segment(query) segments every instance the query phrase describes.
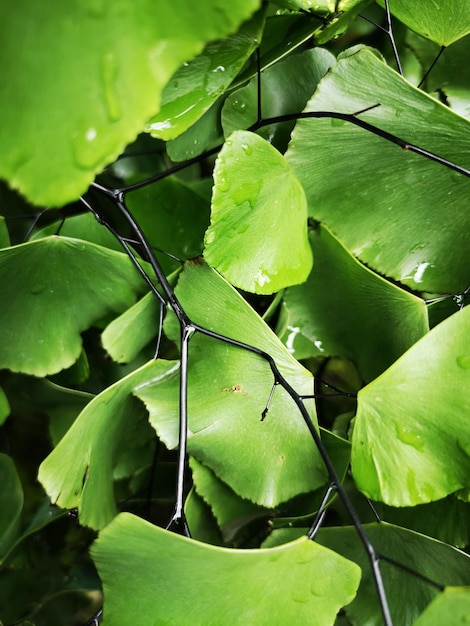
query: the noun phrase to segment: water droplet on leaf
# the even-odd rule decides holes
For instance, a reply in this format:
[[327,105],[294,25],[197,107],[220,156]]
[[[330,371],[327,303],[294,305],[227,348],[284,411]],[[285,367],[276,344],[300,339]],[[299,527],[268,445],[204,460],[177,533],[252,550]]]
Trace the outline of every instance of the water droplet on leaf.
[[109,119],[113,122],[117,121],[121,118],[122,114],[121,106],[117,91],[118,66],[113,52],[109,52],[104,55],[102,62],[102,75],[106,105]]
[[458,357],[457,357],[456,361],[458,366],[463,369],[470,369],[470,355],[462,355]]
[[397,435],[399,440],[406,444],[411,446],[418,450],[422,450],[424,446],[424,440],[421,433],[418,430],[407,427],[400,424],[396,424],[396,429]]

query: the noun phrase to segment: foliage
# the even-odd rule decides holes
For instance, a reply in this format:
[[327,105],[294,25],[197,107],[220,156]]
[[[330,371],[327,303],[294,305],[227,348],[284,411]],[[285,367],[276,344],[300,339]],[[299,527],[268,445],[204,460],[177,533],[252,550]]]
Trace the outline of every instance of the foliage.
[[3,29],[0,216],[0,484],[0,626],[92,625],[202,624],[430,625],[466,621],[469,615],[470,475],[470,331],[467,198],[470,178],[468,65],[470,16],[466,0],[452,0],[442,9],[434,1],[377,3],[367,0],[247,0],[158,3],[147,0],[85,0],[41,6],[31,0],[0,7]]

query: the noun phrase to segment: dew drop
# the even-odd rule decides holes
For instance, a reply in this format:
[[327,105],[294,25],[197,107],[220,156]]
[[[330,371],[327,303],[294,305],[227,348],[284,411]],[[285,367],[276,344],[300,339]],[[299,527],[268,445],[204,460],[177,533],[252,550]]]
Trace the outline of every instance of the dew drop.
[[414,429],[408,428],[400,424],[396,424],[396,429],[397,435],[399,440],[406,444],[411,446],[418,450],[422,450],[424,446],[424,440],[420,432]]
[[44,292],[46,289],[45,285],[41,284],[35,285],[37,286],[32,287],[30,291],[32,295],[38,295]]
[[220,191],[224,192],[229,190],[231,186],[231,183],[224,177],[226,176],[222,176],[218,178],[217,183],[217,187]]
[[114,53],[108,52],[103,56],[102,63],[102,77],[104,86],[105,98],[109,120],[115,122],[121,118],[122,114],[122,110],[117,91],[118,65]]
[[213,231],[211,231],[207,233],[206,238],[206,245],[209,245],[214,241],[215,237],[215,232]]
[[243,143],[242,146],[242,148],[246,155],[250,156],[253,152],[253,150],[252,148],[249,144]]
[[457,357],[456,361],[458,366],[463,369],[470,369],[470,355],[462,355],[458,357]]
[[214,73],[223,72],[225,71],[225,67],[223,65],[219,65],[211,71]]

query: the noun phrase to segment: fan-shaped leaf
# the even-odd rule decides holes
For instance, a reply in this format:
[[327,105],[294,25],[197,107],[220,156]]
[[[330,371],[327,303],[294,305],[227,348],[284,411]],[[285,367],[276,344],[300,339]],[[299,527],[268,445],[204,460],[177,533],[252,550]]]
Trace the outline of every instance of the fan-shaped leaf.
[[223,37],[232,32],[260,6],[259,0],[233,0],[229,5],[223,0],[208,0],[203,3],[188,3],[184,0],[175,0],[171,3],[148,0],[81,0],[71,3],[38,3],[34,0],[20,0],[20,4],[1,3],[0,18],[4,34],[0,54],[2,73],[2,117],[0,174],[35,203],[58,206],[75,199],[86,190],[97,172],[114,160],[142,129],[145,122],[158,111],[162,89],[177,68],[200,51],[207,41]]
[[92,400],[80,414],[60,442],[40,466],[38,478],[53,501],[63,508],[79,508],[81,523],[96,529],[104,527],[116,514],[117,510],[113,493],[113,471],[119,459],[118,452],[141,445],[151,434],[142,406],[130,395],[133,389],[144,381],[157,381],[172,374],[178,366],[174,362],[151,361],[131,374],[112,385]]
[[215,268],[234,285],[248,291],[267,294],[275,292],[286,286],[303,282],[307,277],[312,266],[312,258],[307,235],[307,206],[303,189],[280,153],[259,136],[247,131],[236,131],[228,138],[216,161],[212,202],[211,224],[206,232],[204,256],[209,264]]
[[[280,386],[276,387],[265,420],[261,420],[274,382],[268,363],[260,356],[196,333],[189,343],[189,364],[188,411],[189,419],[188,452],[208,467],[240,496],[269,508],[300,493],[314,490],[326,481],[325,469],[302,417],[293,401]],[[191,319],[236,340],[243,341],[271,354],[281,372],[299,394],[312,394],[312,376],[292,357],[274,334],[242,297],[221,277],[205,265],[192,262],[187,264],[176,288],[177,297]],[[134,392],[145,404],[150,414],[150,421],[167,447],[174,448],[178,442],[179,380],[176,376],[165,381],[140,385]],[[166,325],[166,333],[176,341],[180,335],[175,323]],[[308,409],[314,412],[313,402],[306,400]]]
[[470,407],[468,388],[470,381],[470,308],[465,308],[438,325],[424,337],[378,378],[358,393],[358,409],[353,433],[352,470],[357,486],[370,498],[383,501],[394,506],[408,506],[440,499],[461,488],[470,486],[470,428],[468,418]]
[[[466,288],[470,281],[470,273],[467,258],[470,215],[467,209],[470,181],[467,177],[419,155],[403,150],[368,131],[337,119],[304,119],[297,122],[286,158],[306,191],[310,215],[325,224],[356,257],[380,273],[394,278],[416,290],[437,293],[456,293]],[[411,86],[369,50],[361,49],[340,60],[323,79],[306,108],[307,112],[336,112],[352,114],[375,105],[373,109],[357,116],[361,119],[461,166],[470,166],[469,123],[429,96]]]
[[309,339],[311,343],[311,355],[338,356],[349,358],[355,361],[364,380],[370,380],[380,374],[428,331],[426,308],[424,301],[401,289],[372,272],[357,261],[343,247],[324,227],[310,233],[310,238],[316,261],[313,269],[306,283],[288,289],[284,297],[289,317],[288,325],[281,338],[295,355],[295,339],[298,334]]
[[0,367],[38,376],[52,374],[70,366],[78,359],[81,349],[80,333],[88,328],[96,321],[111,313],[119,313],[134,302],[137,293],[145,288],[145,284],[126,255],[82,241],[59,237],[52,237],[0,250],[0,298],[2,302],[0,313]]
[[183,626],[269,624],[280,626],[291,623],[294,616],[297,623],[315,626],[331,626],[339,609],[353,599],[360,579],[360,571],[358,567],[337,554],[310,541],[305,537],[286,545],[268,550],[233,550],[207,545],[163,530],[129,514],[122,513],[102,532],[92,549],[92,554],[103,582],[105,599],[104,616],[109,623],[124,626],[146,626],[150,624],[176,624]]

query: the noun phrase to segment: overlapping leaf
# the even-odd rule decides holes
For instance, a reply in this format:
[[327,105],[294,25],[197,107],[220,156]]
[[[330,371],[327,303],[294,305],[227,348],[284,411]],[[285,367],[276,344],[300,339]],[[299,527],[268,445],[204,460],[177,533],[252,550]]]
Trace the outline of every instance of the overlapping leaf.
[[359,263],[344,248],[324,227],[310,232],[310,239],[315,258],[315,265],[306,283],[288,289],[284,297],[288,316],[288,324],[281,338],[295,356],[295,342],[298,335],[308,338],[311,343],[311,355],[338,356],[349,358],[355,361],[364,380],[370,380],[381,373],[428,331],[425,302],[380,277]]
[[20,515],[23,508],[24,499],[22,485],[13,460],[5,454],[0,453],[0,482],[1,486],[0,493],[0,561],[16,538],[20,531]]
[[[308,199],[310,215],[325,224],[353,254],[370,267],[417,290],[445,293],[455,293],[465,288],[470,282],[469,268],[467,263],[469,216],[466,206],[470,185],[468,178],[426,158],[403,150],[368,131],[337,119],[306,119],[298,121],[286,157],[305,190]],[[412,87],[368,49],[352,52],[336,64],[322,81],[307,106],[306,111],[329,111],[352,114],[375,105],[379,106],[358,116],[365,121],[462,166],[470,167],[469,123],[430,97]]]
[[470,614],[470,587],[447,587],[444,591],[435,598],[412,626],[441,626],[444,624],[461,624],[468,623]]
[[470,429],[468,419],[470,404],[468,389],[470,381],[470,308],[465,308],[434,328],[383,374],[358,393],[358,409],[353,432],[352,469],[356,484],[370,498],[383,501],[394,506],[409,506],[440,499],[461,488],[470,486]]
[[440,3],[433,0],[422,0],[418,3],[405,0],[394,0],[391,5],[392,14],[416,32],[440,45],[447,46],[461,38],[470,32],[470,6],[467,0],[448,0],[444,3]]
[[267,550],[232,550],[203,544],[163,530],[129,514],[122,513],[100,534],[91,551],[103,583],[105,596],[104,615],[110,624],[118,623],[122,626],[146,626],[150,623],[201,626],[212,624],[270,624],[281,626],[291,622],[293,615],[298,623],[325,626],[332,624],[339,609],[353,599],[360,579],[360,570],[356,565],[304,537],[290,544]]
[[98,529],[107,524],[117,513],[113,490],[113,471],[119,460],[119,453],[138,446],[151,437],[151,432],[142,406],[131,395],[132,390],[143,381],[158,381],[173,374],[177,368],[177,364],[165,361],[151,361],[141,368],[107,388],[87,405],[55,448],[40,466],[38,478],[53,501],[63,508],[71,508],[78,507],[82,524]]
[[52,237],[13,247],[0,250],[0,298],[2,302],[0,313],[0,367],[38,376],[52,374],[71,366],[79,357],[81,350],[81,333],[98,320],[112,313],[119,313],[134,302],[137,294],[145,284],[127,257],[123,254],[83,241],[59,237]]
[[159,113],[148,122],[146,130],[156,137],[166,140],[174,139],[195,123],[228,87],[257,45],[261,36],[264,14],[260,12],[248,22],[244,24],[238,32],[224,40],[209,44],[201,54],[181,67],[173,76],[164,89],[162,95],[162,105]]
[[162,89],[179,66],[199,52],[207,41],[221,38],[232,32],[260,6],[259,0],[235,0],[228,5],[224,0],[208,0],[203,3],[189,4],[183,0],[174,0],[171,4],[146,0],[80,0],[76,2],[39,4],[33,0],[21,0],[19,4],[2,3],[0,17],[4,33],[0,55],[2,71],[2,118],[0,174],[35,203],[58,206],[75,199],[86,190],[97,172],[114,160],[142,129],[145,122],[158,111]]
[[[364,530],[377,552],[385,557],[380,561],[380,565],[394,626],[405,626],[412,624],[429,603],[438,593],[440,587],[448,585],[468,585],[470,581],[470,557],[465,553],[445,544],[414,532],[382,522],[364,525]],[[383,617],[379,604],[374,579],[368,563],[367,554],[355,528],[350,526],[341,527],[321,528],[315,540],[358,564],[361,568],[363,573],[360,586],[355,600],[344,610],[352,623],[370,626],[383,626]],[[274,532],[262,546],[270,547],[294,540],[307,529],[281,529]],[[398,563],[419,573],[431,582],[414,575],[407,569],[403,569],[387,561],[387,557]],[[455,623],[444,621],[440,624]]]
[[312,266],[312,257],[307,235],[307,206],[304,191],[282,155],[266,141],[257,135],[246,131],[236,131],[228,138],[218,157],[214,172],[214,186],[212,200],[211,223],[206,233],[204,255],[206,260],[234,285],[250,292],[268,294],[275,292],[288,285],[297,284],[306,280]]
[[[294,402],[280,386],[276,387],[266,418],[261,421],[274,381],[268,364],[262,357],[197,333],[189,343],[189,384],[188,393],[189,417],[188,452],[207,466],[239,495],[267,507],[272,507],[301,493],[311,491],[325,483],[325,471],[314,443]],[[287,351],[274,334],[239,294],[219,275],[204,264],[192,262],[187,264],[177,286],[176,293],[184,309],[192,320],[229,337],[255,346],[271,355],[282,373],[299,394],[312,394],[312,376]],[[174,448],[178,442],[178,415],[179,381],[174,378],[159,384],[143,384],[134,392],[145,404],[150,414],[150,421],[167,447]],[[179,340],[179,330],[175,324],[167,324],[166,331],[172,339]],[[313,411],[312,401],[306,401],[308,407]]]

